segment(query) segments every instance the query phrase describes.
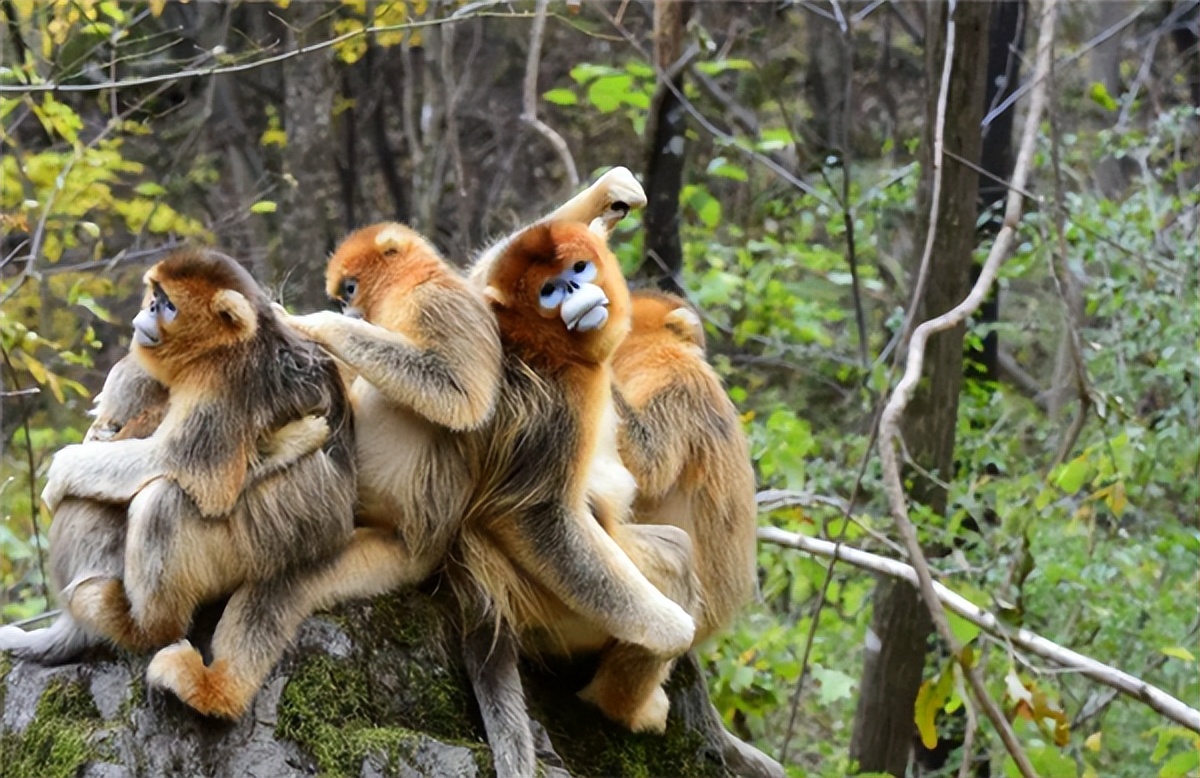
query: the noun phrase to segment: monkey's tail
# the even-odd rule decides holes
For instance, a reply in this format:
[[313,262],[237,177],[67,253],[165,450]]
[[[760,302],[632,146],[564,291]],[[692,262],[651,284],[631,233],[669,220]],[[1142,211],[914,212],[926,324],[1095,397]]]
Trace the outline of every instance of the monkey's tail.
[[487,533],[474,527],[468,527],[460,535],[452,551],[447,570],[457,598],[463,606],[468,630],[482,622],[492,621],[496,624],[508,624],[516,628],[518,635],[525,624],[548,625],[555,623],[549,604],[553,600],[525,574],[517,568],[505,553]]
[[68,614],[63,611],[51,626],[26,632],[15,625],[0,626],[0,652],[8,651],[18,658],[29,660],[46,665],[64,664],[77,658],[87,649],[102,642],[99,638],[89,633]]

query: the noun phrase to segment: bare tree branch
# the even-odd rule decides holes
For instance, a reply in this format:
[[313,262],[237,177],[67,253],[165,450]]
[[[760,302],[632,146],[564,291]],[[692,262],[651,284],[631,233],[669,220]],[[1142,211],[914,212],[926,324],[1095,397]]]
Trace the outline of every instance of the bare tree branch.
[[896,447],[900,440],[900,421],[922,374],[926,346],[931,335],[959,325],[981,305],[1011,249],[1022,213],[1023,197],[1018,190],[1024,189],[1030,172],[1039,125],[1047,100],[1048,80],[1052,59],[1057,0],[1046,0],[1038,28],[1041,32],[1038,43],[1031,101],[1013,174],[1014,187],[1008,194],[1003,223],[976,282],[965,300],[953,309],[922,324],[914,330],[904,373],[882,414],[880,425],[880,451],[885,489],[891,511],[916,572],[921,591],[937,631],[959,663],[980,705],[997,730],[1007,749],[1024,776],[1036,776],[1035,772],[1003,713],[991,698],[977,669],[964,662],[961,645],[950,629],[914,527],[909,517]]
[[537,94],[538,69],[544,33],[548,0],[538,0],[536,7],[530,38],[530,46],[525,70],[522,121],[530,126],[545,138],[559,155],[568,176],[568,182],[571,189],[578,188],[580,181],[576,166],[567,143],[560,134],[537,117]]
[[229,65],[216,65],[117,81],[108,81],[86,84],[68,84],[53,82],[20,85],[0,84],[0,94],[22,94],[52,92],[91,92],[132,87],[192,78],[244,72],[322,50],[361,36],[382,32],[410,30],[456,23],[472,18],[530,18],[531,14],[527,12],[493,12],[479,11],[464,14],[465,8],[447,17],[422,20],[398,24],[372,26],[350,31],[325,41],[299,47],[279,54],[248,62]]
[[[993,636],[1108,687],[1145,704],[1160,714],[1193,731],[1200,732],[1200,712],[1164,691],[1136,677],[1058,644],[1026,629],[1011,630],[993,614],[984,610],[940,583],[928,581],[938,603]],[[814,555],[846,562],[862,569],[907,581],[915,585],[919,582],[918,570],[907,564],[839,544],[784,531],[775,527],[765,526],[758,529],[759,540],[804,551]]]

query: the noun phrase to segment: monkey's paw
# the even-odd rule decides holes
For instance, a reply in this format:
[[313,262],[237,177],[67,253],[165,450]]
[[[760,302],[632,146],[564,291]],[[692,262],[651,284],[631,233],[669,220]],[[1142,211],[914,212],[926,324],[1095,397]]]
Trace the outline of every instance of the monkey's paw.
[[599,686],[598,680],[594,680],[576,695],[582,700],[595,705],[609,718],[621,724],[633,732],[650,732],[661,734],[665,732],[670,706],[669,698],[660,685],[643,701],[631,710],[627,704],[614,706],[609,698]]
[[681,655],[690,648],[695,632],[695,621],[680,606],[664,597],[658,617],[643,626],[640,635],[617,636],[643,646],[661,657],[672,658]]
[[618,219],[628,214],[629,211],[638,209],[647,205],[647,198],[643,188],[630,170],[622,166],[618,166],[607,172],[594,184],[604,196],[605,200],[609,207],[606,216],[619,214]]
[[346,318],[341,314],[330,311],[318,311],[300,316],[277,312],[277,317],[289,327],[307,338],[323,344],[322,333],[327,331],[331,328],[345,323]]
[[41,498],[51,513],[55,511],[74,486],[71,476],[77,466],[77,462],[82,455],[83,444],[75,444],[61,448],[53,457],[47,475],[47,483],[41,494]]
[[202,714],[232,719],[238,718],[245,712],[255,691],[229,671],[227,662],[218,659],[211,667],[206,667],[199,652],[185,639],[158,651],[147,668],[147,681],[150,686],[171,691],[182,701]]

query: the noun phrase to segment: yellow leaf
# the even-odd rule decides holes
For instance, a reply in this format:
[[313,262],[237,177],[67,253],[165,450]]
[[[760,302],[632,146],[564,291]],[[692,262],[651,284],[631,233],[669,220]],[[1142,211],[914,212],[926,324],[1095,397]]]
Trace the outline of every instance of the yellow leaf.
[[152,16],[156,18],[160,16],[165,8],[166,4],[166,0],[148,0],[148,5],[151,12]]
[[1168,656],[1187,661],[1195,662],[1195,656],[1187,649],[1181,646],[1161,648],[1162,653]]
[[1101,748],[1102,732],[1098,731],[1086,738],[1084,744],[1087,749],[1093,752],[1099,752]]
[[36,359],[26,352],[22,351],[21,354],[22,359],[33,378],[38,384],[42,384],[46,383],[47,377],[47,372],[44,366]]
[[54,396],[58,403],[62,404],[65,400],[63,392],[57,376],[52,373],[47,373],[46,376],[47,382]]
[[1110,496],[1106,501],[1115,516],[1120,517],[1124,510],[1127,504],[1126,490],[1123,481],[1117,481],[1113,486]]
[[936,726],[936,714],[941,704],[934,699],[936,695],[934,681],[930,679],[921,684],[915,703],[914,719],[923,744],[929,750],[936,748],[938,742]]

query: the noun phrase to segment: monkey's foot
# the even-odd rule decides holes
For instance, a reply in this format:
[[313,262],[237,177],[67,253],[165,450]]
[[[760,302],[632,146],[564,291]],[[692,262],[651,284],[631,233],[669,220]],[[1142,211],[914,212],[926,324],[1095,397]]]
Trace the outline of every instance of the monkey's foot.
[[253,685],[247,683],[232,672],[226,660],[216,660],[211,667],[205,665],[199,652],[185,639],[161,650],[154,656],[147,669],[147,681],[151,686],[172,691],[181,701],[203,714],[237,720],[246,711],[257,690]]
[[621,724],[633,732],[651,732],[661,734],[665,732],[670,705],[669,697],[661,686],[656,687],[645,700],[639,702],[625,699],[616,699],[617,695],[605,692],[595,678],[590,684],[578,693],[578,698],[597,706],[606,717]]

